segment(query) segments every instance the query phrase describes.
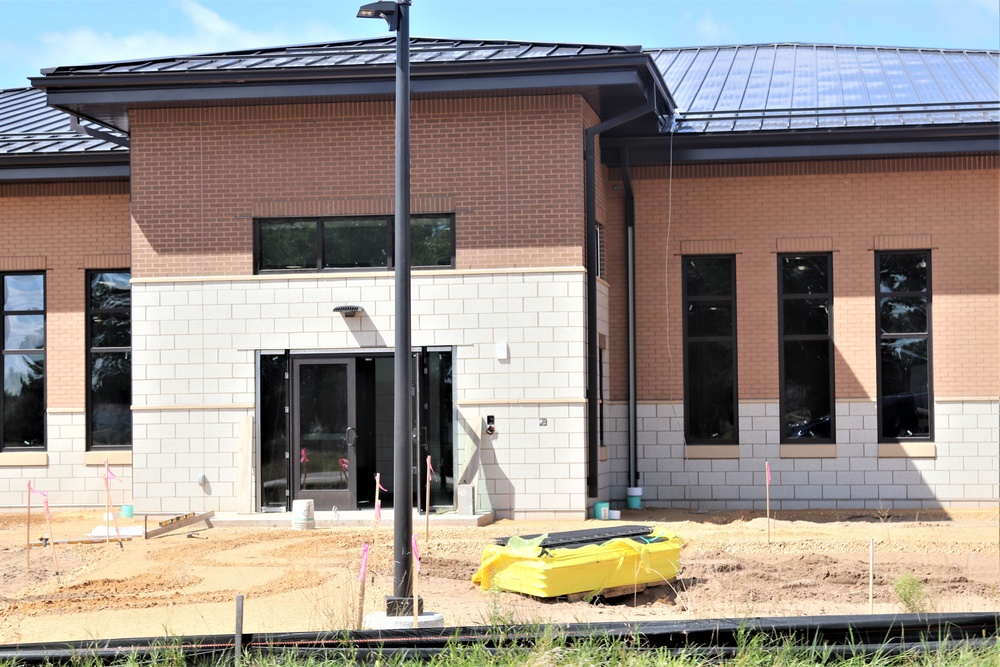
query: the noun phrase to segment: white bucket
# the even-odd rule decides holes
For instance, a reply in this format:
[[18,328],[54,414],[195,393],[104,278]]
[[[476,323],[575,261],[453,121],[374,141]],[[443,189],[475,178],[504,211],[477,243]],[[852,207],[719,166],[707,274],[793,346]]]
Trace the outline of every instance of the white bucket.
[[308,530],[315,529],[314,499],[303,499],[301,500],[294,500],[292,504],[292,528],[298,530]]

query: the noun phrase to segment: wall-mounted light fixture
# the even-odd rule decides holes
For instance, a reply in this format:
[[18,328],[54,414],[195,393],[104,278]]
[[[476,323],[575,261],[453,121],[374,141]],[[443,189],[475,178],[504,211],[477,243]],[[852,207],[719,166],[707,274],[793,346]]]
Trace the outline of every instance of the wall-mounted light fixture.
[[334,312],[339,313],[346,318],[351,318],[364,311],[363,307],[356,305],[343,305],[333,308]]

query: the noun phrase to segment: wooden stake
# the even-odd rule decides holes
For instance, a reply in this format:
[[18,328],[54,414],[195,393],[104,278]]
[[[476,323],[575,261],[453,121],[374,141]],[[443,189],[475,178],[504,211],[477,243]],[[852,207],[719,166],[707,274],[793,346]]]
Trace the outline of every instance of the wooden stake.
[[31,520],[31,485],[28,481],[27,519],[26,564],[26,568],[30,568]]
[[[109,507],[111,516],[113,518],[119,545],[123,551],[124,548],[119,526],[113,504],[111,500],[109,480],[106,474],[104,481],[107,499],[106,505]],[[107,526],[107,514],[106,516],[106,529],[108,532],[108,539],[109,537],[109,529]]]
[[411,541],[412,555],[413,562],[412,573],[413,619],[413,629],[419,629],[419,606],[418,583],[420,567],[420,560],[418,546],[418,536],[414,534]]
[[360,587],[359,594],[357,618],[357,630],[363,630],[364,606],[369,550],[369,544],[364,543],[359,574]]
[[419,629],[419,610],[418,599],[419,601],[418,590],[419,568],[415,565],[412,572],[413,614],[413,629]]
[[869,561],[869,613],[874,614],[873,590],[874,582],[874,542],[873,538],[870,538]]
[[431,508],[430,504],[431,494],[431,486],[433,469],[431,466],[431,457],[429,454],[426,461],[427,467],[425,488],[426,486],[425,513],[425,534],[427,537],[427,543],[428,549],[430,543],[429,532],[430,514]]
[[766,511],[767,533],[767,542],[769,546],[771,543],[771,531],[770,508],[770,487],[771,477],[769,465],[769,461],[765,463],[766,469]]
[[49,510],[47,498],[46,498],[44,503],[46,512],[46,522],[47,524],[50,542],[52,543],[52,551],[55,573],[58,578],[59,575],[59,570],[54,539],[54,535],[51,526],[50,512]]

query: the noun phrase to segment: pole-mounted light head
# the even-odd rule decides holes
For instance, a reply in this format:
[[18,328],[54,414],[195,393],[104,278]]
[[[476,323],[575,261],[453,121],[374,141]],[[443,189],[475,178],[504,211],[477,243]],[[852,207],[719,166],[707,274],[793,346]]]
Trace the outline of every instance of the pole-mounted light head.
[[[397,7],[397,2],[391,1],[381,1],[366,4],[361,7],[357,15],[358,18],[380,18],[386,20],[390,31],[394,32],[398,30],[400,13]],[[409,4],[408,0],[403,4]]]

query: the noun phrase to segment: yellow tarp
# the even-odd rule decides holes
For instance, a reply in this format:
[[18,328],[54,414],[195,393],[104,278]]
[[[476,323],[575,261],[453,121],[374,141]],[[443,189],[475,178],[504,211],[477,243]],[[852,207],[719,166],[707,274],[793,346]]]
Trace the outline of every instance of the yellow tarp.
[[530,541],[515,537],[510,538],[506,546],[490,545],[482,552],[481,565],[471,580],[485,590],[494,588],[545,598],[578,593],[598,593],[602,590],[638,584],[663,583],[676,578],[680,565],[681,538],[660,528],[656,529],[639,541],[629,538],[615,538],[603,543],[571,548],[550,548],[542,554],[540,544],[547,534]]

